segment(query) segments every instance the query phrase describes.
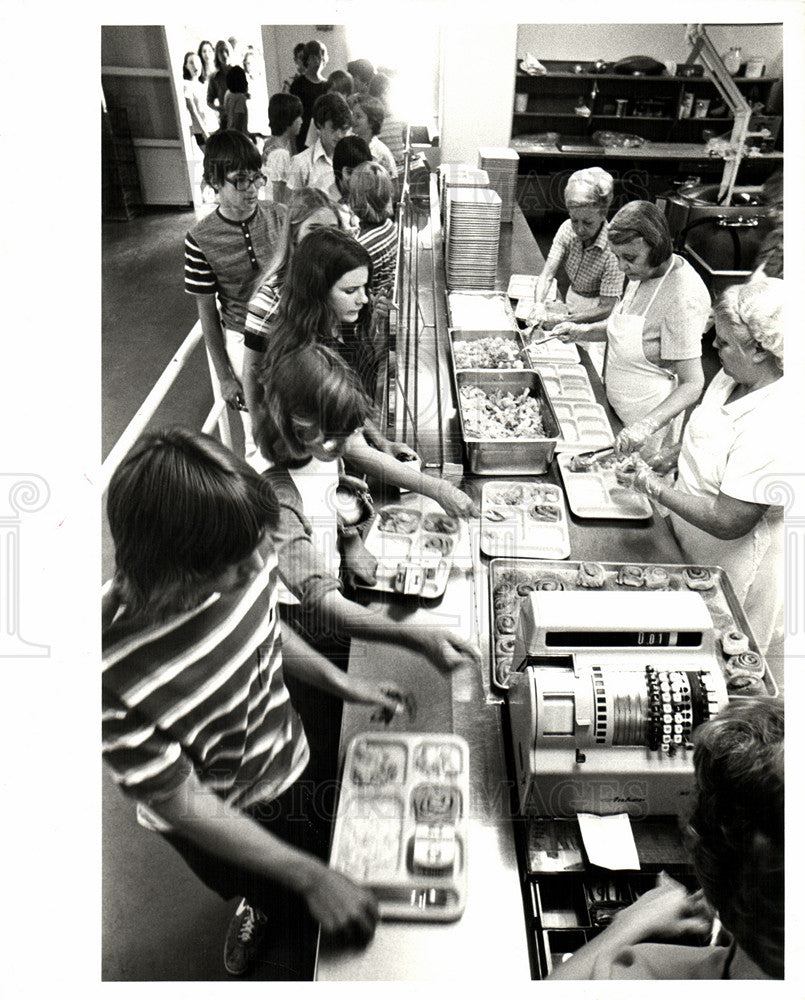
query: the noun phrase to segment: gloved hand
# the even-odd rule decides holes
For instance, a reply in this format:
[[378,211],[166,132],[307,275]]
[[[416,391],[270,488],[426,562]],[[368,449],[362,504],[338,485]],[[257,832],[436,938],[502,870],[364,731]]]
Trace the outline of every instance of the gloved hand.
[[536,327],[544,322],[547,316],[547,311],[545,303],[542,301],[536,301],[533,306],[527,320],[527,324],[532,327]]
[[624,455],[639,451],[645,445],[657,428],[654,422],[648,418],[644,418],[624,427],[617,436],[615,442],[615,452],[619,455]]
[[663,448],[644,457],[646,462],[656,473],[665,474],[677,467],[680,449],[679,445]]
[[552,330],[552,334],[565,343],[575,343],[580,340],[584,340],[585,326],[582,324],[573,323],[566,320],[555,325]]
[[633,489],[637,492],[656,498],[659,494],[662,484],[662,480],[638,454],[631,454],[620,461],[614,468],[616,480],[622,485]]

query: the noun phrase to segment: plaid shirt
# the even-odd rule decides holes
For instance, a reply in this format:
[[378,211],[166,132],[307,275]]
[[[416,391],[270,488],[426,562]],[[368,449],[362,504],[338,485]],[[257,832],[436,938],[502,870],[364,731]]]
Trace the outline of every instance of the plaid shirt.
[[623,286],[623,273],[618,269],[617,259],[609,247],[608,236],[608,223],[604,222],[594,242],[586,249],[573,231],[571,221],[567,220],[559,227],[550,249],[547,262],[563,265],[571,286],[577,294],[587,297],[621,297]]

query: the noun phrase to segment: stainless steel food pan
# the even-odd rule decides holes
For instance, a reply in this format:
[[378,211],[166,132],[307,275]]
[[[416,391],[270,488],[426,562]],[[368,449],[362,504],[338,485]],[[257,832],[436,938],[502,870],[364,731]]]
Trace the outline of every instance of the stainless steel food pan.
[[[454,373],[461,431],[470,472],[480,475],[502,475],[544,474],[553,456],[557,440],[560,435],[560,427],[540,375],[532,370],[462,370]],[[521,394],[525,388],[529,394],[538,400],[546,436],[531,438],[467,438],[460,391],[463,386],[477,386],[488,394],[499,391]]]

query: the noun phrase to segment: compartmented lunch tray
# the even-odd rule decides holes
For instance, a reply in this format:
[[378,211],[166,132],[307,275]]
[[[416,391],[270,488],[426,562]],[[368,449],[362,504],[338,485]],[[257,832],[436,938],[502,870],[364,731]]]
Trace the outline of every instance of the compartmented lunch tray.
[[[492,684],[505,691],[512,668],[512,654],[522,598],[534,590],[584,590],[577,582],[580,562],[495,558],[489,563],[489,581],[490,637],[492,645]],[[685,571],[706,570],[713,585],[707,590],[696,590],[705,602],[719,637],[735,629],[748,637],[750,651],[761,659],[762,679],[767,696],[778,696],[777,686],[759,651],[744,614],[725,572],[719,567],[697,567],[690,564],[653,564],[600,562],[605,575],[602,589],[606,591],[627,591],[634,588],[618,582],[620,569],[625,565],[664,570],[667,575],[667,584],[657,589],[678,591],[692,589],[685,581]],[[726,678],[727,658],[718,637],[715,644],[717,658]],[[730,698],[742,696],[729,691]]]
[[599,403],[576,399],[552,399],[555,413],[561,427],[561,437],[557,443],[556,453],[576,453],[598,449],[614,444],[614,436],[605,410]]
[[494,557],[521,557],[545,559],[564,559],[570,555],[570,542],[566,509],[561,487],[553,484],[519,483],[492,481],[484,484],[482,490],[480,547],[485,554]]
[[463,738],[450,733],[371,733],[355,735],[347,749],[335,822],[331,854],[332,867],[369,886],[377,896],[381,917],[425,921],[457,920],[465,908],[467,887],[467,812],[469,808],[469,746]]
[[532,365],[537,367],[544,363],[567,364],[580,364],[580,355],[577,346],[572,343],[565,343],[557,339],[553,339],[542,343],[526,343],[526,350]]
[[560,364],[543,362],[537,365],[536,369],[541,375],[548,395],[555,402],[570,400],[577,400],[592,403],[596,402],[595,395],[588,375],[583,365]]
[[613,455],[603,456],[588,469],[578,472],[571,471],[572,454],[557,455],[557,462],[564,485],[568,504],[572,512],[578,517],[629,520],[644,520],[652,515],[652,506],[648,498],[618,483],[614,470],[615,459]]
[[376,582],[373,586],[358,584],[364,588],[434,598],[444,593],[457,550],[467,538],[467,525],[460,519],[445,513],[437,502],[419,494],[405,494],[397,501],[378,508],[363,544],[377,560]]

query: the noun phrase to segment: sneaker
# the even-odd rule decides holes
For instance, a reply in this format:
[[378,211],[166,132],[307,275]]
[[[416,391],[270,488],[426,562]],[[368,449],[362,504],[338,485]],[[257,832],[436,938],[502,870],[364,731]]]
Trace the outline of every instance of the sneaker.
[[251,906],[244,897],[240,902],[230,922],[225,940],[224,963],[227,973],[239,977],[250,971],[259,947],[265,934],[267,919],[266,915],[256,908]]

